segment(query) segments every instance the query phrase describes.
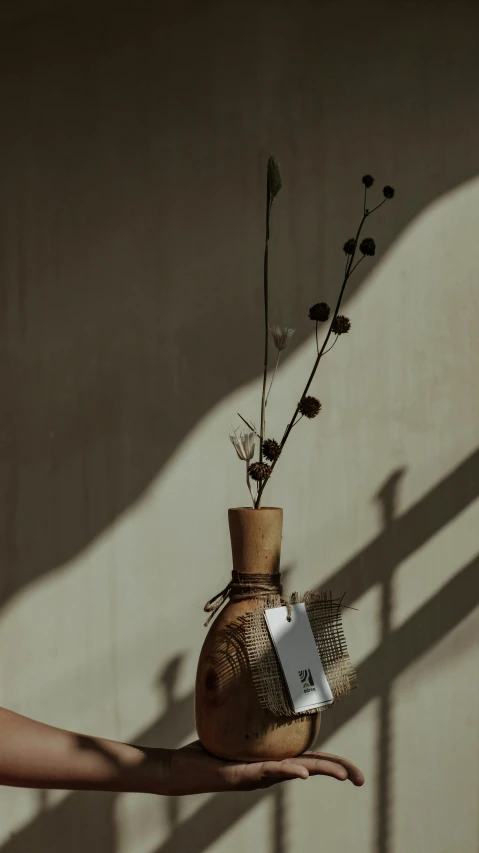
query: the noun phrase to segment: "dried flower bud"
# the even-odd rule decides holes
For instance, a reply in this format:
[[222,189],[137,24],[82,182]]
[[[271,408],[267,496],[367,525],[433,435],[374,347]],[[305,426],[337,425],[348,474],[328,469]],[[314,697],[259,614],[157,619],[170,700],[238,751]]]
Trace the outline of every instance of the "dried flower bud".
[[240,460],[248,462],[253,458],[255,447],[255,436],[253,432],[245,433],[241,433],[238,435],[236,430],[233,434],[230,434],[230,439]]
[[272,439],[266,439],[263,443],[262,449],[264,457],[269,461],[273,462],[277,460],[281,452],[280,446],[276,440]]
[[279,163],[277,159],[274,155],[271,155],[268,160],[267,171],[267,177],[268,187],[271,199],[272,201],[282,188],[282,182]]
[[366,188],[370,188],[373,184],[374,180],[373,176],[367,174],[363,176],[362,181],[362,182]]
[[353,255],[355,251],[356,245],[356,240],[353,238],[349,238],[346,242],[343,247],[343,251],[347,254],[349,255]]
[[350,320],[344,315],[337,315],[332,324],[331,329],[334,334],[339,335],[347,333],[350,330],[351,326]]
[[274,327],[269,327],[269,330],[273,338],[274,343],[277,350],[280,351],[284,350],[288,344],[290,338],[294,333],[295,330],[287,327],[282,328],[278,326]]
[[319,322],[324,322],[328,320],[330,313],[330,308],[328,304],[324,302],[320,302],[312,306],[309,310],[309,319]]
[[363,239],[361,243],[359,248],[363,255],[374,256],[376,248],[375,242],[373,238],[368,237]]
[[258,482],[263,482],[269,478],[271,472],[271,468],[269,464],[257,462],[250,465],[248,469],[248,473],[252,479]]
[[386,185],[383,189],[383,194],[386,199],[392,199],[394,196],[395,192],[394,188],[388,185]]
[[308,418],[313,418],[317,416],[321,408],[321,404],[319,400],[311,396],[309,396],[302,399],[299,404],[299,409],[300,413]]

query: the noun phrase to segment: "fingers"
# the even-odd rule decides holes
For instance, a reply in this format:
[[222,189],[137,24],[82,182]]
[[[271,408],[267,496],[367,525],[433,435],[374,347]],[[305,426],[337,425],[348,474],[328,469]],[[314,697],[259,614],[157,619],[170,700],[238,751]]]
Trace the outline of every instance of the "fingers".
[[262,764],[260,773],[263,779],[273,782],[277,782],[295,778],[306,779],[309,777],[309,771],[305,766],[299,763],[282,761],[280,762],[267,761]]
[[364,782],[364,777],[360,770],[348,760],[340,757],[319,753],[308,753],[296,758],[286,759],[279,761],[268,761],[246,764],[225,763],[221,771],[227,781],[227,785],[230,789],[247,790],[258,788],[266,788],[281,782],[297,779],[307,779],[311,776],[321,775],[341,781],[349,780],[356,786],[361,786]]
[[301,759],[292,759],[279,762],[264,762],[261,766],[260,772],[263,780],[267,780],[271,783],[288,779],[306,779],[310,776],[319,775],[327,776],[344,782],[348,777],[348,772],[341,764],[327,759]]
[[[314,768],[319,768],[321,765],[316,763],[326,761],[334,763],[341,766],[346,772],[346,777],[356,786],[362,786],[365,780],[364,776],[360,769],[348,759],[336,755],[324,753],[314,753],[306,753],[302,756],[298,757],[297,761],[304,761],[306,766],[312,775],[316,774]],[[316,773],[321,773],[321,769],[316,769]]]
[[348,777],[348,770],[340,763],[324,758],[304,759],[298,759],[307,771],[309,776],[322,775],[337,779],[340,781],[345,781]]
[[259,788],[266,788],[278,783],[294,779],[307,779],[309,775],[308,770],[299,764],[288,764],[284,762],[272,761],[267,761],[241,765],[225,766],[222,772],[227,781],[228,786],[234,790],[253,790]]

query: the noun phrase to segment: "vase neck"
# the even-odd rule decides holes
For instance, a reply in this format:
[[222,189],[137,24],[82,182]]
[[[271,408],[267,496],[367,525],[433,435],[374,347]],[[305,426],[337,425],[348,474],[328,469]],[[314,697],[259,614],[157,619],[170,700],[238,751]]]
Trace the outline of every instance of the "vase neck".
[[228,513],[233,563],[233,570],[247,574],[273,574],[280,571],[280,563],[283,511],[279,508],[265,508],[261,509],[238,508],[230,509]]

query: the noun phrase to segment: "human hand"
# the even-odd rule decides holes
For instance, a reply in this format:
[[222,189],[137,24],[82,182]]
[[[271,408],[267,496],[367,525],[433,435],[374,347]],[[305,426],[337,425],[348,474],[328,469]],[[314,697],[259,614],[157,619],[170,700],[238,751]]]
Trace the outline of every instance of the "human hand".
[[323,775],[342,780],[349,779],[357,787],[364,783],[363,773],[349,761],[334,755],[309,752],[292,759],[247,763],[221,760],[206,752],[198,741],[176,750],[145,747],[83,735],[52,727],[0,708],[0,785],[8,785],[16,787],[123,792],[141,792],[160,795],[178,795],[230,791],[243,791],[264,788],[289,779],[305,779],[314,775]]
[[309,752],[297,757],[280,761],[268,761],[248,763],[228,761],[217,758],[204,750],[198,740],[182,748],[170,751],[167,790],[168,795],[181,795],[214,792],[254,790],[269,787],[277,783],[293,779],[304,779],[319,775],[332,777],[340,781],[350,780],[356,787],[364,784],[364,775],[352,762],[339,756],[318,752]]

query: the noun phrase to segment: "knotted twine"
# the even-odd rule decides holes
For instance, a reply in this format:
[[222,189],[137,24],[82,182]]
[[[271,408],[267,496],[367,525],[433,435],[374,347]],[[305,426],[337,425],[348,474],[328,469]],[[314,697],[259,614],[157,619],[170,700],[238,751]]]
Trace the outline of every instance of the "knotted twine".
[[209,600],[204,607],[204,611],[210,614],[205,624],[205,628],[227,601],[234,602],[256,599],[260,600],[272,596],[277,596],[281,604],[287,608],[287,619],[291,622],[291,602],[284,597],[280,572],[269,574],[259,574],[241,573],[233,570],[231,579],[225,588]]

